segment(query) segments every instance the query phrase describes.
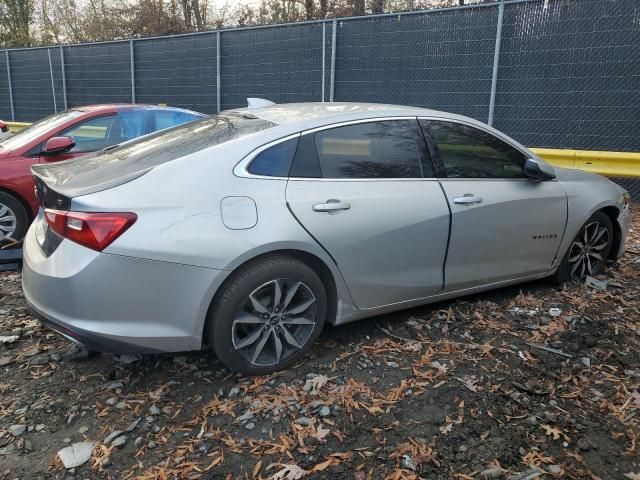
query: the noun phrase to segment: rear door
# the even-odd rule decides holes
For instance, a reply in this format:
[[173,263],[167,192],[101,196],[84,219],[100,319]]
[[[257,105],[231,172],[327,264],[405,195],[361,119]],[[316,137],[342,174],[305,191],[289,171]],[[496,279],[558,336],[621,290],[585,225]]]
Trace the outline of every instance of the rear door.
[[415,118],[356,122],[301,135],[285,194],[289,207],[302,226],[334,257],[358,308],[369,308],[426,297],[440,290],[443,285],[443,267],[449,228],[449,211],[440,186],[434,177],[433,166]]
[[561,242],[567,217],[567,200],[563,187],[556,180],[540,182],[527,179],[522,171],[527,155],[515,146],[487,131],[465,123],[431,119],[419,119],[441,176],[440,181],[452,211],[451,235],[445,268],[445,290],[457,290],[522,277],[546,271],[551,267]]

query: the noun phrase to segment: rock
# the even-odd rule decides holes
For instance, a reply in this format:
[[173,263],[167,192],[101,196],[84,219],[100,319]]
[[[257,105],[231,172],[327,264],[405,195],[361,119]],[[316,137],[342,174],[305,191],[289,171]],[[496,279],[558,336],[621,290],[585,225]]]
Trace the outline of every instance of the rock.
[[71,469],[80,466],[87,462],[91,457],[95,444],[91,442],[79,442],[60,450],[57,454],[66,469]]
[[115,408],[119,410],[125,410],[127,407],[127,403],[123,401],[119,401],[121,402],[116,403]]
[[482,471],[480,476],[483,480],[487,480],[498,479],[502,478],[504,474],[504,470],[503,470],[499,468],[490,468],[483,471]]
[[233,399],[237,398],[240,394],[240,389],[236,387],[232,387],[234,388],[231,388],[227,396],[228,399]]
[[63,354],[62,358],[66,360],[74,360],[87,359],[89,356],[89,350],[74,344]]
[[118,389],[123,388],[124,384],[120,381],[115,381],[109,383],[104,386],[104,389],[109,389],[114,390]]
[[585,367],[591,367],[591,359],[588,357],[581,357],[581,359],[580,359],[582,363]]
[[409,469],[407,470],[415,471],[416,467],[414,462],[411,456],[410,456],[406,454],[402,456],[401,464],[402,468]]
[[331,415],[331,411],[330,407],[326,406],[322,406],[319,411],[319,415],[322,417],[327,417]]
[[0,336],[0,344],[12,344],[16,341],[17,341],[19,337],[16,335],[12,335],[8,336]]
[[592,445],[585,439],[583,438],[579,440],[578,440],[577,444],[578,448],[582,451],[588,451],[592,449]]
[[255,415],[252,412],[248,411],[242,415],[236,418],[236,422],[245,422],[254,418]]
[[544,475],[544,471],[536,467],[526,471],[520,473],[510,477],[509,480],[533,480],[538,478]]
[[137,437],[134,442],[134,446],[137,448],[140,448],[144,442],[144,441],[143,437]]
[[254,422],[249,422],[244,425],[245,430],[246,429],[249,430],[253,430],[255,427],[256,426]]
[[43,424],[39,424],[35,426],[35,428],[36,432],[40,432],[46,428],[47,427]]
[[546,468],[546,470],[550,473],[554,475],[558,475],[558,474],[562,473],[562,468],[558,465],[548,465]]
[[124,365],[128,365],[132,363],[133,363],[139,359],[138,355],[127,354],[123,354],[115,357],[114,358],[115,361]]
[[139,417],[128,425],[126,429],[127,432],[132,432],[138,425],[142,419],[142,417]]
[[152,449],[156,448],[157,446],[156,442],[152,441],[149,441],[147,444],[147,448]]
[[111,446],[119,448],[122,448],[126,443],[128,439],[128,435],[121,435],[116,438],[111,442]]
[[78,417],[79,416],[75,414],[71,414],[67,419],[67,425],[69,426],[73,424]]
[[103,468],[107,468],[112,465],[111,457],[110,456],[106,456],[101,459],[101,465]]
[[40,365],[44,365],[48,363],[49,361],[49,356],[47,355],[39,355],[31,359],[29,363],[32,365],[36,365],[36,366]]
[[78,429],[78,433],[83,434],[85,434],[89,429],[89,427],[85,426],[83,426]]
[[149,414],[153,416],[157,416],[160,415],[161,411],[156,405],[152,405],[149,409]]
[[12,443],[7,446],[2,448],[0,448],[0,456],[3,456],[8,455],[12,453],[16,450],[16,447],[14,443]]
[[21,435],[26,431],[27,427],[26,425],[22,424],[14,424],[16,425],[11,425],[8,430],[11,435],[15,437],[19,437]]
[[552,317],[557,317],[561,315],[562,314],[562,310],[561,309],[556,307],[553,307],[549,309],[548,314]]
[[312,420],[310,418],[306,417],[299,417],[293,422],[296,424],[304,427],[309,426],[312,422]]
[[399,366],[398,363],[392,361],[390,362],[386,362],[386,365],[390,368],[396,369],[400,367]]
[[118,402],[118,397],[114,396],[109,398],[105,401],[105,403],[106,405],[113,406]]
[[124,434],[126,432],[119,430],[115,430],[105,438],[103,442],[105,445],[109,445],[118,437]]

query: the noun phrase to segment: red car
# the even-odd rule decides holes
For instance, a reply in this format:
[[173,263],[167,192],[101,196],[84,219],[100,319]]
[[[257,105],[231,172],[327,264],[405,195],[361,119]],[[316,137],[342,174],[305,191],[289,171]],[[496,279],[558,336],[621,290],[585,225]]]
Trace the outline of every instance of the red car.
[[75,108],[53,115],[41,120],[11,137],[0,142],[0,240],[7,238],[21,239],[26,233],[29,224],[37,213],[38,205],[34,190],[34,184],[30,169],[33,164],[68,160],[160,130],[172,127],[204,117],[201,113],[181,109],[148,105],[121,104],[123,105],[98,105]]

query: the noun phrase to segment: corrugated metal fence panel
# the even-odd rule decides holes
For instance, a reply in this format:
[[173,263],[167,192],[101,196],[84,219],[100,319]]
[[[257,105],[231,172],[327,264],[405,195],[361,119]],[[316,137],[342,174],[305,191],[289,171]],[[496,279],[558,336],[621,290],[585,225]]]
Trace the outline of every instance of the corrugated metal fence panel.
[[369,17],[338,22],[335,100],[350,101],[364,101],[421,106],[462,114],[486,121],[488,114],[498,8],[481,7],[431,12],[401,16]]
[[9,90],[9,84],[7,75],[6,62],[6,56],[5,52],[0,52],[0,119],[6,121],[12,119],[11,114]]
[[136,78],[136,102],[155,104],[161,103],[208,113],[216,113],[216,32],[209,34],[134,41],[135,74]]
[[496,102],[495,125],[523,143],[536,146],[607,150],[640,151],[640,3],[636,0],[549,0],[544,2],[532,2],[508,5],[505,11]]
[[125,42],[79,45],[64,48],[68,102],[69,107],[90,104],[118,102],[131,102],[131,80],[129,42]]
[[242,106],[246,106],[246,97],[262,97],[279,103],[313,101],[320,101],[322,93],[321,82],[322,60],[322,25],[318,23],[278,27],[228,31],[221,34],[221,87],[222,91],[221,104],[223,110]]
[[10,61],[14,103],[16,118],[21,121],[35,121],[54,113],[54,107],[47,49],[36,49],[32,50],[10,51]]

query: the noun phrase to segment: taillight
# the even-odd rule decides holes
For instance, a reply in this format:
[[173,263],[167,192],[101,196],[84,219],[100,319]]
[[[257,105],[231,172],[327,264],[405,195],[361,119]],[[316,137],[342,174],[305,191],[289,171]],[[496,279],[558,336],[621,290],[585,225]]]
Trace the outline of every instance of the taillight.
[[0,131],[4,133],[8,132],[9,128],[8,128],[7,124],[1,121],[0,122]]
[[99,251],[103,250],[127,230],[137,219],[137,214],[126,212],[116,212],[112,213],[100,212],[75,212],[50,209],[45,209],[45,217],[51,229],[61,236],[89,248]]

